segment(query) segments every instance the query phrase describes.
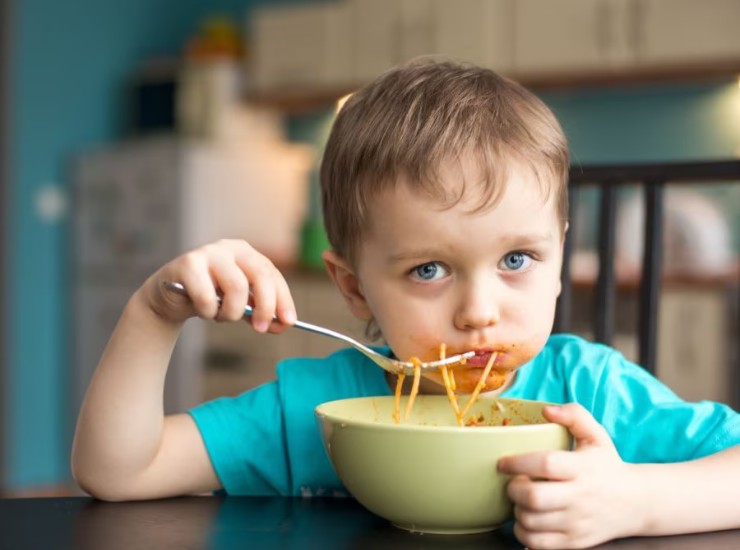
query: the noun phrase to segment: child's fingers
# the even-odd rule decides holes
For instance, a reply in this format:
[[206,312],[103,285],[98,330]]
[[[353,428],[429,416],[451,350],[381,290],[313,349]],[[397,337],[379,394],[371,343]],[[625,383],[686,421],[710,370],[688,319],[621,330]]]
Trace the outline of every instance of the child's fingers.
[[262,333],[268,330],[275,317],[278,300],[277,296],[279,281],[283,281],[283,277],[274,265],[264,256],[258,252],[244,241],[233,242],[234,260],[238,266],[246,275],[250,283],[254,306],[250,321],[254,329]]
[[500,472],[512,475],[522,475],[537,479],[556,480],[566,480],[573,479],[579,471],[577,454],[566,451],[538,451],[504,457],[498,461],[497,467]]
[[168,278],[182,283],[187,290],[188,297],[196,314],[200,317],[206,319],[214,319],[219,311],[216,289],[209,273],[207,258],[201,254],[193,252],[184,255],[178,259],[173,267],[173,276]]
[[517,522],[528,531],[533,532],[554,532],[563,531],[568,524],[568,514],[563,508],[554,509],[550,509],[543,511],[529,508],[524,505],[518,505],[514,507],[514,515]]
[[296,309],[290,289],[287,282],[282,275],[278,271],[276,280],[277,302],[277,315],[281,322],[288,325],[294,324],[297,319]]
[[570,483],[566,482],[542,481],[534,481],[529,477],[522,475],[513,477],[507,485],[507,494],[514,503],[529,510],[541,512],[563,510],[567,508],[572,500],[572,488]]
[[576,403],[559,406],[548,406],[543,409],[543,414],[548,420],[565,426],[570,432],[576,440],[577,446],[581,444],[604,444],[613,445],[609,435],[606,431],[584,407]]
[[264,266],[257,268],[252,267],[250,280],[253,282],[251,286],[254,304],[251,316],[251,323],[254,329],[259,332],[266,332],[274,320],[277,301],[275,280],[271,268]]
[[564,533],[556,531],[542,532],[544,531],[530,531],[525,528],[518,522],[514,526],[514,534],[519,541],[527,548],[568,548],[573,546]]
[[217,319],[227,321],[238,321],[244,316],[244,309],[249,299],[250,284],[246,276],[236,264],[230,256],[226,258],[216,258],[212,261],[211,268],[212,277],[221,294],[221,303]]
[[267,332],[275,334],[279,334],[294,324],[297,319],[296,309],[287,283],[279,272],[276,280],[277,300],[276,305],[276,313],[278,320],[273,320]]
[[[160,279],[181,282],[185,287],[192,306],[183,306],[168,300],[171,305],[165,305],[177,318],[191,316],[193,310],[200,318],[234,321],[243,318],[245,305],[253,303],[253,311],[249,321],[256,331],[262,332],[269,330],[279,333],[284,327],[275,321],[276,314],[282,323],[293,324],[296,318],[295,308],[287,282],[271,261],[243,240],[223,240],[204,246],[183,255],[172,262],[161,272]],[[174,314],[178,307],[184,307],[188,310]]]

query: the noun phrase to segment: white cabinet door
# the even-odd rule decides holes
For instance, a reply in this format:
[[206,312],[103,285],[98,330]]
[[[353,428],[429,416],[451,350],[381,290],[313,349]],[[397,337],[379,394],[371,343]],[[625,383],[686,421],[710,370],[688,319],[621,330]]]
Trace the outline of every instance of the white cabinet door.
[[353,55],[353,77],[358,82],[367,81],[394,65],[406,62],[416,57],[430,55],[447,57],[473,63],[503,72],[511,71],[513,63],[513,31],[514,0],[367,0],[349,0],[351,11]]
[[321,89],[345,85],[352,79],[351,66],[350,13],[349,4],[342,2],[322,2],[295,6],[264,7],[255,11],[252,30],[254,48],[252,60],[255,90],[265,91],[296,86]]
[[514,0],[458,0],[454,2],[447,0],[436,0],[434,4],[434,44],[437,53],[490,68],[503,73],[510,72],[513,64],[514,25]]
[[397,58],[399,63],[406,62],[417,57],[431,54],[435,52],[434,37],[434,29],[435,23],[433,9],[433,0],[399,0],[398,4],[400,11],[400,19],[397,26],[396,37],[398,44],[398,54]]
[[709,399],[727,403],[733,402],[732,385],[733,374],[728,354],[733,344],[728,339],[731,333],[726,326],[730,319],[728,312],[730,308],[727,299],[729,292],[720,288],[687,288],[666,290],[661,297],[659,317],[658,355],[657,376],[685,400],[695,401]]
[[626,65],[633,59],[633,49],[630,42],[632,18],[633,0],[516,0],[515,5],[515,26],[514,65],[516,72],[521,75],[561,72],[570,73],[599,70]]
[[642,65],[663,65],[705,62],[740,61],[740,0],[643,0],[639,2],[638,35],[638,60]]
[[399,59],[400,42],[399,31],[401,15],[401,3],[396,0],[348,0],[350,8],[351,44],[353,53],[352,66],[352,78],[354,82],[363,83],[372,79],[396,64]]

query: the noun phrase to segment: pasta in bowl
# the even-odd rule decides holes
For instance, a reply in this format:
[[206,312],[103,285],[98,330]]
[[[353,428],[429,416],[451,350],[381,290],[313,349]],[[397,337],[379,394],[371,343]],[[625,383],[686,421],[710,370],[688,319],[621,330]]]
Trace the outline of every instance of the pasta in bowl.
[[548,403],[524,400],[482,397],[471,406],[466,426],[460,426],[446,396],[420,394],[404,423],[394,421],[395,397],[362,397],[329,402],[318,406],[316,412],[327,454],[338,476],[349,492],[368,510],[402,528],[417,532],[456,534],[477,533],[492,530],[511,517],[512,507],[504,489],[509,477],[497,472],[497,459],[508,455],[548,449],[570,449],[571,437],[564,427],[546,421],[540,411]]

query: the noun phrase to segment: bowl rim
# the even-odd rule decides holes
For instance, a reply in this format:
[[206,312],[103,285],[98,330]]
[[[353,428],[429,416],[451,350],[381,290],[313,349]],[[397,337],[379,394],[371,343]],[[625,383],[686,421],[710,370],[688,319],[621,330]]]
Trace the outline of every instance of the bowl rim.
[[[567,432],[566,426],[549,421],[531,424],[519,424],[503,426],[440,426],[419,424],[393,423],[380,423],[376,421],[357,419],[340,419],[321,410],[323,408],[339,402],[379,399],[387,400],[395,398],[392,396],[365,396],[331,400],[315,406],[314,413],[317,418],[326,419],[344,426],[349,426],[374,430],[395,430],[419,432],[452,433],[494,433],[505,430],[509,432],[513,429],[517,431],[528,431],[551,430],[555,426]],[[555,403],[537,400],[516,398],[494,397],[489,399],[498,401],[538,403],[544,405],[559,405]],[[447,399],[447,396],[437,395],[424,395],[416,397],[426,398],[431,397]]]

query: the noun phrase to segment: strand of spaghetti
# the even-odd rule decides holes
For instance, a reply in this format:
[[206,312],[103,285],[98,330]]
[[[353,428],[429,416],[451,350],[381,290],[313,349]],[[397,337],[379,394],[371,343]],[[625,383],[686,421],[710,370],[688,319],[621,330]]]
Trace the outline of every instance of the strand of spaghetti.
[[477,399],[479,394],[482,389],[496,359],[498,352],[492,353],[480,378],[474,390],[464,408],[461,416],[464,417]]
[[[455,393],[454,370],[453,368],[447,368],[447,366],[442,366],[440,369],[449,401],[455,414],[458,425],[463,426],[463,422],[458,403],[457,396]],[[444,342],[440,344],[439,355],[439,359],[442,360],[446,359],[446,345]]]
[[414,357],[409,361],[414,364],[414,375],[413,382],[409,397],[405,411],[404,416],[404,420],[407,420],[411,411],[416,397],[418,393],[421,373],[421,362],[418,358]]
[[403,373],[399,373],[397,376],[397,380],[395,390],[394,410],[393,415],[394,422],[397,424],[400,422],[400,401],[402,390],[404,380],[406,375]]
[[441,366],[440,368],[448,398],[454,412],[457,422],[459,426],[463,426],[463,422],[461,413],[458,405],[457,398],[451,386],[449,374],[447,366]]

